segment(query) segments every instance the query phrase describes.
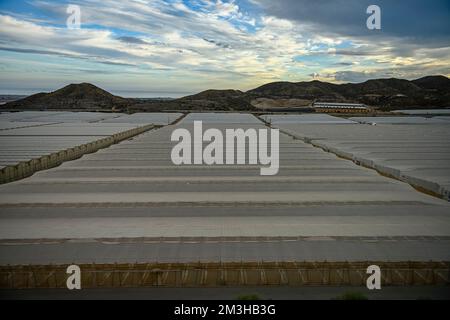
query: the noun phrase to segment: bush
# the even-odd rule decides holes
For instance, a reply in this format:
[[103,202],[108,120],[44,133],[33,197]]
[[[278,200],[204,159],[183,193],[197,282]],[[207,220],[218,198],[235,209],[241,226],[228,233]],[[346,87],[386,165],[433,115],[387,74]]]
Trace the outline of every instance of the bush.
[[248,294],[246,295],[241,295],[237,297],[237,300],[260,300],[262,299],[258,296],[260,295],[254,294]]

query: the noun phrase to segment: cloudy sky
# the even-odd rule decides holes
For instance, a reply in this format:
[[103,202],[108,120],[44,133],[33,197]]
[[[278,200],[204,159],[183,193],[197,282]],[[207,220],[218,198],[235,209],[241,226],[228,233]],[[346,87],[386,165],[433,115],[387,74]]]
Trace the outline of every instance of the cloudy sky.
[[[360,82],[372,78],[396,77],[410,79],[433,74],[450,75],[450,1],[446,0],[250,0],[83,0],[58,1],[36,0],[0,0],[0,93],[26,94],[56,89],[70,83],[90,82],[117,94],[142,97],[161,96],[180,96],[210,88],[247,90],[272,81],[305,81],[316,79],[332,82]],[[370,30],[366,27],[367,7],[376,3],[381,9],[381,30]],[[77,30],[67,28],[68,4],[78,5],[81,10],[81,28]]]

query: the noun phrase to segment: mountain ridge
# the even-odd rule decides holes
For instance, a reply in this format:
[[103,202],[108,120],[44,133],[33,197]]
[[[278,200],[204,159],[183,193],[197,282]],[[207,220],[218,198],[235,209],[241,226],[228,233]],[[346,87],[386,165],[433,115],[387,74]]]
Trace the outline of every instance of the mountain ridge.
[[411,108],[420,107],[450,107],[450,79],[444,76],[427,76],[412,81],[393,78],[367,80],[361,83],[351,83],[335,84],[316,80],[297,82],[272,82],[245,92],[233,89],[221,90],[206,90],[196,94],[176,99],[166,101],[160,100],[146,100],[118,97],[90,83],[71,84],[50,93],[38,93],[19,100],[7,103],[1,107],[6,109],[41,110],[108,110],[147,111],[182,110],[201,110],[256,111],[263,100],[266,107],[272,105],[277,106],[281,100],[283,105],[296,106],[297,102],[303,106],[318,101],[363,103],[378,108],[386,110],[405,107]]

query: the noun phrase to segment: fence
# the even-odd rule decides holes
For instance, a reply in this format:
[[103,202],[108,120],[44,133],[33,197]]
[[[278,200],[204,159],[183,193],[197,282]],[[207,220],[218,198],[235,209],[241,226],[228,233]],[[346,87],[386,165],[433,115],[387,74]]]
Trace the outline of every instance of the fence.
[[100,149],[105,148],[154,128],[152,125],[147,125],[115,134],[111,136],[88,143],[57,152],[35,158],[28,161],[20,162],[15,165],[6,166],[0,170],[0,184],[19,180],[32,175],[38,171],[49,169],[58,166],[64,162],[73,160],[81,157],[86,154],[95,152]]
[[[80,265],[82,288],[148,287],[209,287],[232,286],[358,286],[365,285],[369,275],[366,272],[368,266],[374,264],[382,268],[382,286],[442,285],[448,285],[450,277],[450,262],[323,262],[319,263],[307,262],[262,262],[256,263],[243,262],[239,263],[216,263],[162,264],[158,263],[146,264],[90,264]],[[66,270],[68,265],[57,265],[36,266],[6,266],[0,267],[0,288],[65,288],[67,277]]]

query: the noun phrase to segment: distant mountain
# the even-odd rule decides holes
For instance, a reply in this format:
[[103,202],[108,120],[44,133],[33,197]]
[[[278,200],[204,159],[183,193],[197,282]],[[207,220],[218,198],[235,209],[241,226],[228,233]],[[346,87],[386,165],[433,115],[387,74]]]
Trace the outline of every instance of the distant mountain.
[[108,110],[112,109],[134,111],[184,111],[199,110],[248,111],[275,108],[285,108],[306,107],[315,101],[363,103],[384,110],[407,108],[429,108],[450,107],[450,79],[443,76],[429,76],[411,81],[393,78],[389,79],[375,79],[360,83],[334,84],[320,81],[300,82],[278,82],[270,83],[246,92],[235,90],[209,90],[193,95],[171,100],[127,99],[115,96],[91,84],[85,83],[69,85],[52,93],[39,93],[20,100],[10,102],[2,106],[4,109],[39,110]]
[[292,83],[288,82],[280,82],[270,83],[249,91],[246,93],[256,98],[287,99],[305,99],[313,101],[348,102],[357,102],[387,109],[394,107],[450,107],[450,79],[443,76],[430,76],[412,81],[392,78],[390,79],[379,79],[369,80],[363,83],[334,84],[317,81]]
[[121,109],[134,103],[134,99],[127,99],[115,96],[106,91],[88,83],[83,83],[79,84],[71,84],[59,90],[49,93],[40,93],[29,96],[23,99],[11,102],[4,105],[4,108],[12,109],[43,110],[59,110],[63,109],[92,110],[111,109],[116,108]]
[[198,108],[199,105],[209,110],[225,110],[234,111],[232,110],[240,111],[251,110],[253,108],[249,101],[246,100],[244,92],[237,90],[207,90],[200,93],[182,98],[177,100],[183,106],[188,109],[193,108]]
[[0,95],[0,105],[6,104],[6,103],[22,99],[26,97],[27,96],[21,95]]
[[412,82],[423,89],[430,90],[435,90],[449,93],[450,91],[450,79],[444,76],[428,76],[412,81]]
[[133,105],[128,109],[131,111],[188,111],[196,110],[200,111],[204,110],[215,111],[246,111],[255,110],[255,108],[251,105],[244,92],[237,90],[207,90],[196,94],[169,101],[148,101],[144,103],[138,103]]
[[239,90],[235,90],[229,89],[231,90],[207,90],[194,95],[184,97],[179,100],[215,100],[224,98],[241,97],[243,94],[243,92]]
[[270,83],[249,91],[247,93],[251,95],[269,97],[297,98],[302,99],[314,99],[318,97],[323,97],[328,96],[343,99],[344,97],[340,96],[338,89],[339,85],[319,81],[315,80],[310,82],[300,82],[296,83],[288,82],[278,82]]

